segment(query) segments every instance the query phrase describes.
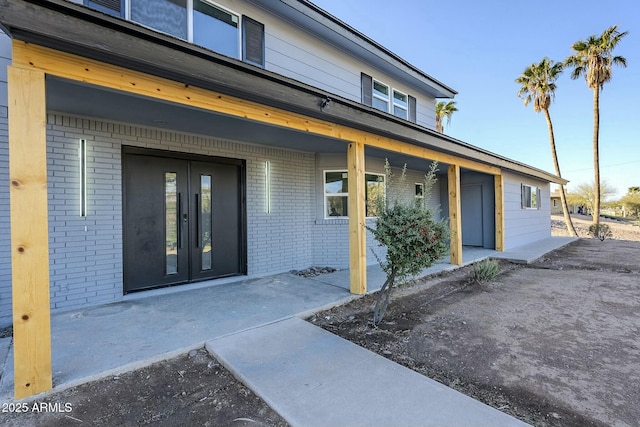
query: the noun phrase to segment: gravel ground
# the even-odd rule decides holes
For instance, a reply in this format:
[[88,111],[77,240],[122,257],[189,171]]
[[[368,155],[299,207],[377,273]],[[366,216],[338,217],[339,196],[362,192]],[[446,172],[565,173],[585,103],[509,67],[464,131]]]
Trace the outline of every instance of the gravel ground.
[[[612,239],[623,240],[640,241],[640,220],[630,221],[619,221],[603,218],[601,218],[601,223],[609,225],[613,234]],[[591,237],[588,232],[589,227],[592,221],[592,217],[587,215],[571,214],[574,226],[580,237]],[[557,236],[567,236],[569,235],[562,215],[552,215],[551,219],[552,235]]]

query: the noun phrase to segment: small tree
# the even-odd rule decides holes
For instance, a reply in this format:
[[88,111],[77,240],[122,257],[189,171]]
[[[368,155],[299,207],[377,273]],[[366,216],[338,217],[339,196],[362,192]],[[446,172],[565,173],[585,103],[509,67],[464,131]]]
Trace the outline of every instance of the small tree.
[[[590,211],[593,213],[595,209],[595,185],[592,181],[591,183],[581,183],[572,191],[567,194],[567,200],[570,204],[577,205],[583,205]],[[616,190],[605,181],[603,180],[600,184],[599,192],[601,199],[606,202],[610,197],[616,193]]]
[[640,187],[629,187],[627,194],[620,199],[619,203],[625,207],[625,211],[629,212],[630,216],[640,217]]
[[[428,196],[436,181],[437,163],[434,162],[425,176],[423,197],[412,200],[402,200],[398,198],[386,201],[384,196],[376,198],[378,217],[375,227],[366,227],[372,233],[380,246],[386,247],[387,252],[385,260],[380,258],[374,253],[387,277],[381,289],[378,293],[374,313],[373,323],[376,327],[383,318],[389,303],[392,290],[396,287],[406,283],[413,276],[433,264],[447,253],[448,247],[447,242],[449,235],[446,223],[434,220],[433,213],[427,206]],[[387,188],[391,189],[394,178],[387,160],[385,166]],[[397,186],[401,189],[406,179],[406,164],[398,180]]]

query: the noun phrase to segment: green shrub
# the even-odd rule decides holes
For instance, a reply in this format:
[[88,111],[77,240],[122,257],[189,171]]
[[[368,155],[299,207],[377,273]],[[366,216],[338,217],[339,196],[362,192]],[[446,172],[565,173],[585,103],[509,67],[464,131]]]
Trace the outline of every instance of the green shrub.
[[[428,195],[436,180],[437,163],[434,162],[429,171],[425,176],[424,195],[423,199],[405,200],[396,199],[392,203],[381,196],[375,201],[378,215],[375,227],[367,227],[381,246],[386,247],[387,251],[385,260],[376,257],[387,277],[386,281],[379,292],[374,310],[374,325],[378,325],[382,319],[388,305],[391,292],[393,288],[404,283],[411,277],[433,264],[447,253],[449,231],[446,223],[434,220],[432,211],[425,206]],[[387,184],[387,188],[393,188],[390,184],[393,178],[388,160],[385,165]],[[398,187],[401,189],[406,177],[406,164],[400,177]]]
[[497,261],[492,259],[485,259],[481,261],[474,264],[474,280],[478,283],[483,283],[491,281],[495,279],[500,273],[500,269],[499,265]]
[[608,224],[592,224],[589,228],[589,234],[595,238],[597,238],[603,242],[606,238],[612,238],[613,234]]

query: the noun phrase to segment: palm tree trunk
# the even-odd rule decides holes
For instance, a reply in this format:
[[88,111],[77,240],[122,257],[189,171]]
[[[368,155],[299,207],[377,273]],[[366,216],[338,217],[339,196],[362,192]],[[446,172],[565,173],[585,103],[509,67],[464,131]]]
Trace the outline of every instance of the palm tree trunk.
[[[561,178],[561,174],[556,150],[553,126],[548,109],[545,108],[544,111],[547,122],[550,140],[551,149],[556,175]],[[568,208],[564,186],[560,184],[561,201],[565,223],[570,236],[577,237],[577,233],[571,219]]]
[[436,131],[440,133],[443,133],[442,119],[443,118],[437,115],[436,116]]
[[596,85],[594,88],[594,104],[593,108],[594,120],[593,145],[594,171],[594,198],[593,215],[592,224],[598,226],[599,224],[601,193],[600,192],[600,182],[599,159],[599,92],[600,88]]

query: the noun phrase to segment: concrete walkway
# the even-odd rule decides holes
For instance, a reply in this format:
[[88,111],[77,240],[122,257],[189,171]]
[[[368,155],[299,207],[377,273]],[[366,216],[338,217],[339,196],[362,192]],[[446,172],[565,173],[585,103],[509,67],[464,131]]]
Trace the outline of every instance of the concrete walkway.
[[291,318],[286,320],[207,342],[207,349],[232,372],[293,426],[335,427],[346,426],[394,426],[449,427],[472,426],[479,427],[528,426],[518,420],[409,369],[395,363],[298,318]]
[[[401,398],[386,401],[386,405],[403,407],[400,401],[415,393],[422,398],[420,406],[425,407],[427,401],[436,401],[451,392],[455,402],[471,401],[461,407],[469,417],[479,416],[470,425],[518,425],[509,422],[484,424],[487,409],[443,386],[434,388],[431,380],[420,375],[404,372],[404,368],[355,346],[316,328],[296,319],[355,298],[348,292],[349,272],[345,270],[308,279],[287,273],[261,278],[240,278],[199,284],[135,294],[118,303],[51,315],[54,392],[72,386],[137,368],[205,346],[225,360],[229,368],[250,384],[261,397],[284,415],[294,425],[308,425],[308,415],[295,413],[295,407],[288,404],[284,396],[272,393],[274,388],[264,388],[249,375],[253,367],[229,354],[228,349],[235,336],[259,339],[282,327],[290,327],[292,336],[308,335],[308,347],[302,337],[295,342],[287,337],[281,344],[281,352],[291,353],[290,363],[321,360],[328,366],[343,366],[340,376],[351,385],[324,383],[324,389],[348,389],[352,395],[343,411],[352,413],[342,424],[353,425],[357,420],[353,418],[354,396],[370,396],[372,387],[358,367],[367,359],[366,371],[377,372],[371,377],[384,378],[385,388],[405,390]],[[544,242],[504,253],[483,249],[464,248],[463,257],[466,263],[500,255],[524,262],[567,244],[574,239],[564,238],[551,238]],[[0,382],[0,402],[12,401],[13,392],[13,352],[4,341],[0,347],[0,364],[2,371]],[[406,423],[424,425],[427,413],[435,420],[448,418],[460,420],[452,407],[439,405],[435,414],[431,410],[408,417]],[[367,269],[369,292],[379,289],[386,277],[378,266],[371,266]],[[279,367],[270,372],[275,377],[290,378],[285,388],[294,389],[300,385],[294,371],[289,377]],[[428,274],[457,267],[448,264],[438,264],[422,272]],[[306,401],[304,412],[320,414],[312,399]],[[393,385],[396,378],[405,381],[405,377],[412,377],[413,390],[400,383]],[[254,354],[255,345],[246,348],[248,360],[259,355]],[[377,418],[368,420],[368,425],[389,425]],[[322,422],[323,417],[313,420],[314,426]],[[353,377],[345,376],[351,369]],[[325,345],[324,351],[315,351]],[[319,400],[316,406],[322,408]]]

